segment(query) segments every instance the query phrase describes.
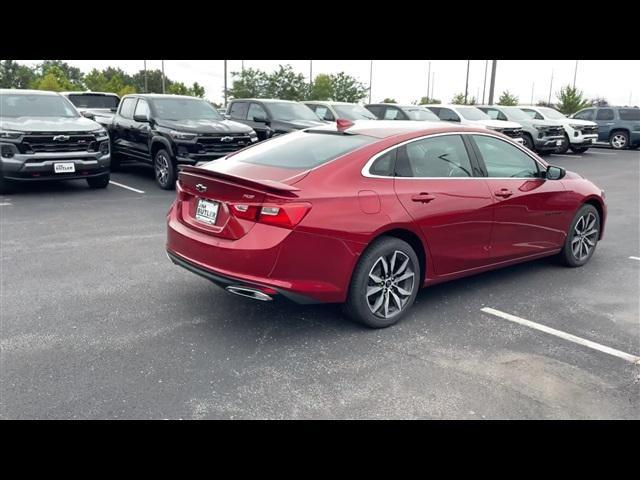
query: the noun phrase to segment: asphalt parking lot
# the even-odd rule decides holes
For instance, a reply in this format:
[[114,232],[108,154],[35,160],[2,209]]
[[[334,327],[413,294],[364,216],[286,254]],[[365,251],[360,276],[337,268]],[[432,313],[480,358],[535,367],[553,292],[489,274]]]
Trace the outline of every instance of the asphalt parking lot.
[[263,304],[231,295],[171,263],[165,256],[165,215],[175,195],[155,187],[151,167],[131,165],[112,175],[113,184],[103,191],[89,190],[84,182],[29,185],[0,198],[1,282],[0,418],[7,419],[34,418],[49,419],[104,418],[111,419],[414,418],[437,419],[640,419],[640,364],[483,311],[488,307],[637,357],[640,352],[640,151],[617,152],[596,147],[580,155],[550,155],[545,160],[587,176],[606,191],[609,213],[605,236],[588,266],[572,270],[545,259],[424,289],[402,323],[385,330],[368,330],[344,318],[336,305],[308,306]]

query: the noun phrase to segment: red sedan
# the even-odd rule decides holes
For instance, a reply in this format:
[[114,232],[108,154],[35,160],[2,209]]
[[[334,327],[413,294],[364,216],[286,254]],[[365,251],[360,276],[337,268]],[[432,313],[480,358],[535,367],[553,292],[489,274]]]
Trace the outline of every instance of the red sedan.
[[603,234],[606,212],[603,190],[579,175],[551,165],[502,134],[483,129],[442,123],[366,121],[352,123],[340,120],[333,124],[276,137],[200,167],[183,167],[177,183],[177,197],[168,214],[167,252],[171,261],[239,295],[267,301],[279,296],[302,303],[345,302],[346,311],[355,319],[371,327],[385,327],[397,322],[413,303],[420,287],[555,254],[567,265],[575,268],[588,262]]

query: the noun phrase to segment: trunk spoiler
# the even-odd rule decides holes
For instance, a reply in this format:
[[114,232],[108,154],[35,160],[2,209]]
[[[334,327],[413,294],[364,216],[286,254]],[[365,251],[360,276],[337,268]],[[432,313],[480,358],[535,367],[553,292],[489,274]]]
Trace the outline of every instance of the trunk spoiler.
[[299,188],[280,182],[264,179],[250,179],[243,177],[220,172],[213,171],[194,166],[182,165],[178,167],[180,173],[192,174],[229,181],[234,183],[265,192],[284,193],[292,194],[292,193],[300,190]]

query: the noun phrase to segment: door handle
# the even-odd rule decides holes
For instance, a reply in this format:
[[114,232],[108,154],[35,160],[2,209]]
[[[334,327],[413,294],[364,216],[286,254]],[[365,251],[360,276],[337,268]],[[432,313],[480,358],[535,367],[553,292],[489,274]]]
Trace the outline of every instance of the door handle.
[[411,200],[415,202],[428,203],[437,198],[433,195],[426,193],[422,193],[411,196]]
[[511,196],[513,193],[511,190],[504,188],[494,192],[494,196],[506,198]]

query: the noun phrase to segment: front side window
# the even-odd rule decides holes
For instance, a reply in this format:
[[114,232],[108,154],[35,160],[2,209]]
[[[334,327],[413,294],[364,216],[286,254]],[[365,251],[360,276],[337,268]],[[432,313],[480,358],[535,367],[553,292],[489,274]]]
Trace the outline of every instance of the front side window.
[[446,135],[437,137],[427,138],[411,142],[399,148],[396,163],[396,175],[404,177],[472,177],[472,169],[469,157],[461,136],[457,135]]
[[516,147],[500,139],[483,135],[473,135],[473,138],[479,150],[487,171],[488,177],[509,178],[524,178],[539,177],[539,172],[537,163],[525,153]]
[[523,108],[524,109],[521,109],[529,118],[534,119],[542,120],[544,119],[542,115],[536,111],[535,110]]
[[612,109],[599,109],[597,113],[596,120],[613,120],[614,118],[614,113]]
[[594,109],[588,109],[579,112],[573,116],[575,119],[588,120],[593,120]]
[[489,119],[488,115],[478,108],[474,107],[458,107],[457,110],[460,115],[466,119],[474,121],[479,120],[485,120]]
[[484,108],[483,111],[493,120],[502,120],[506,121],[507,117],[499,110],[494,108]]
[[316,115],[321,119],[331,121],[336,120],[331,112],[326,106],[322,106],[318,105],[317,107],[316,105],[315,111]]
[[386,120],[401,120],[402,118],[400,110],[396,108],[392,107],[387,107],[385,111],[384,118]]
[[383,117],[382,116],[383,106],[377,105],[371,105],[364,107],[368,110],[373,114],[379,119]]
[[140,99],[137,104],[135,108],[135,112],[134,115],[138,115],[142,116],[146,118],[149,118],[150,114],[148,104],[145,100],[141,99]]
[[132,119],[137,99],[137,98],[133,97],[129,97],[122,100],[122,104],[120,108],[120,116],[127,118]]
[[229,112],[229,116],[234,119],[241,120],[247,120],[248,104],[245,102],[235,102],[231,104]]
[[248,110],[247,119],[252,121],[256,118],[260,118],[267,119],[268,117],[266,112],[264,108],[260,105],[256,103],[251,103]]
[[0,96],[0,116],[5,117],[78,117],[78,114],[73,105],[66,99],[59,95],[27,94],[18,94],[2,93]]
[[447,108],[441,108],[439,114],[438,113],[439,118],[443,121],[453,121],[458,122],[460,121],[460,117],[452,110]]

